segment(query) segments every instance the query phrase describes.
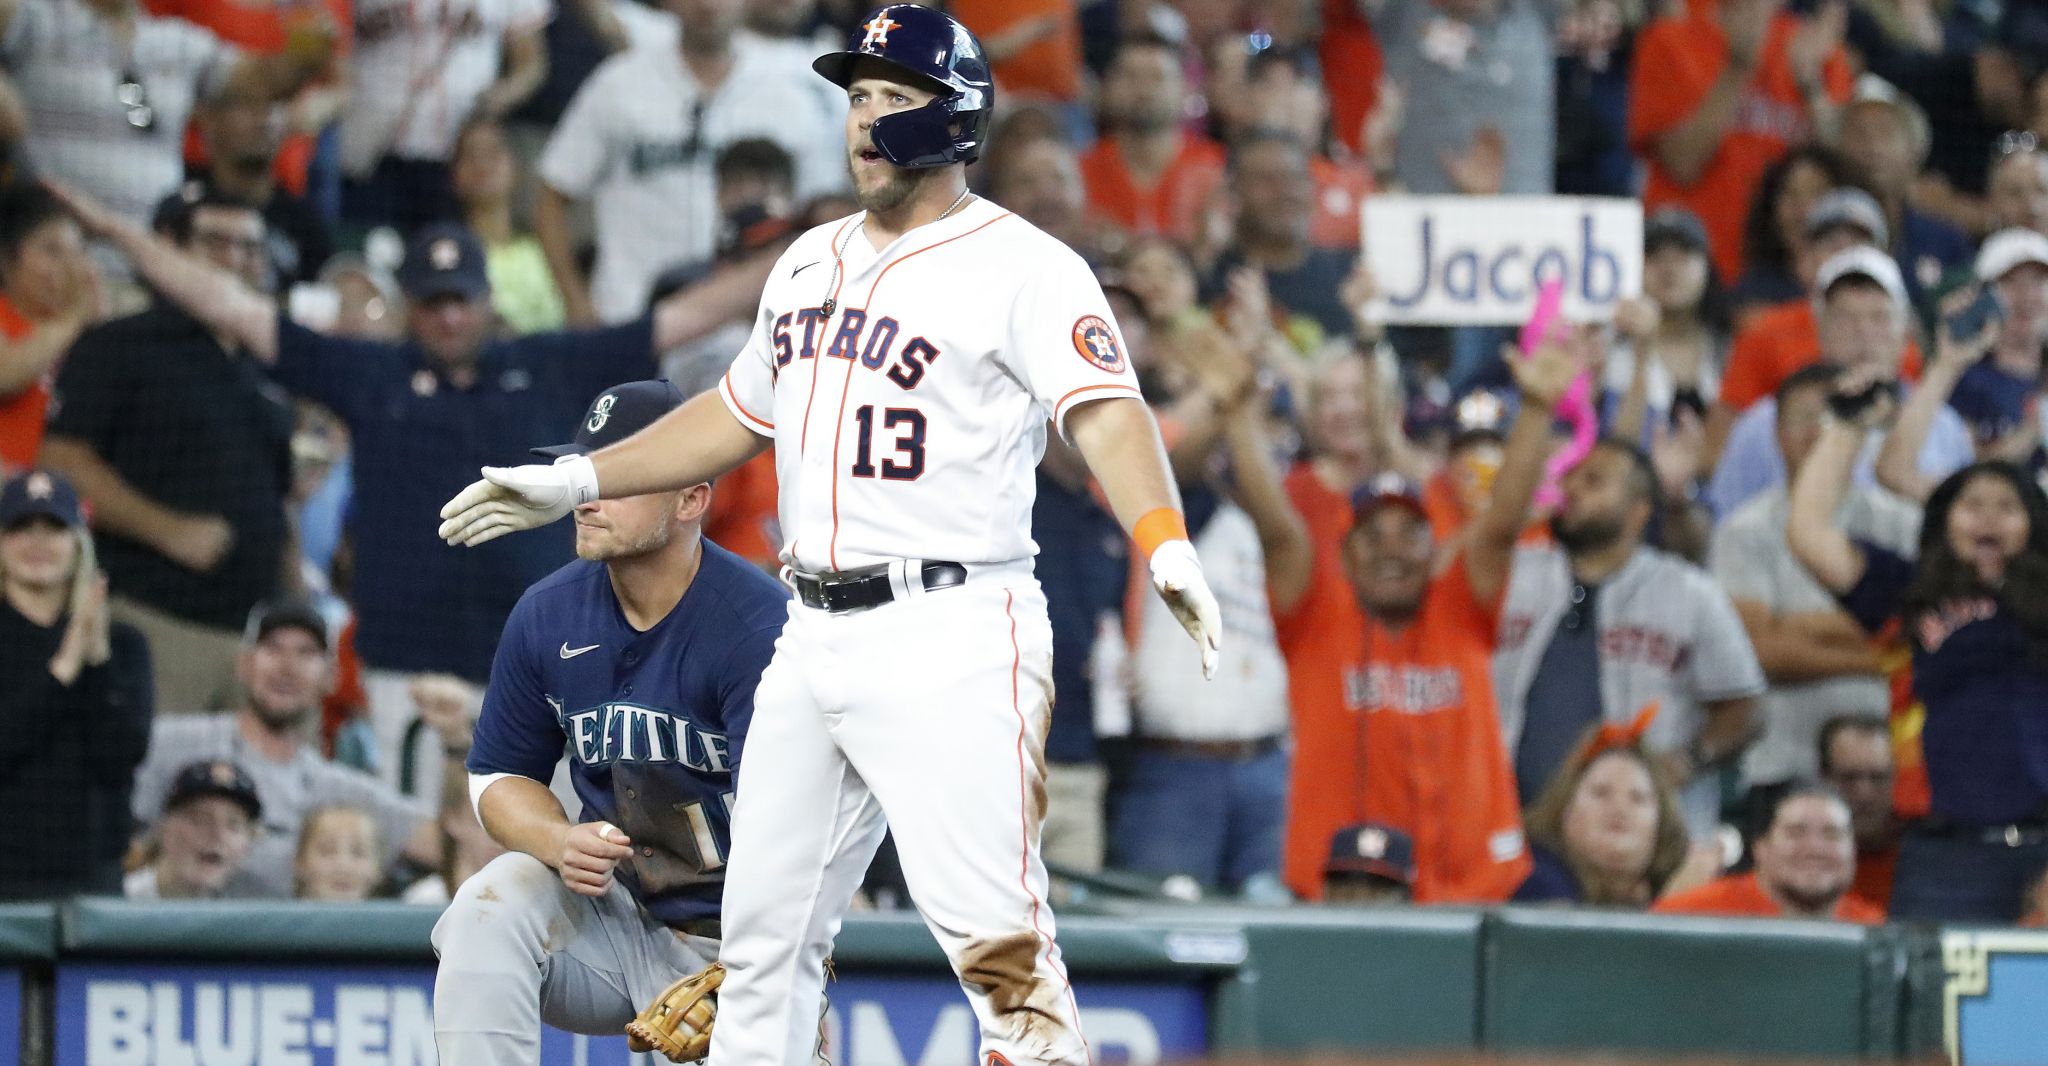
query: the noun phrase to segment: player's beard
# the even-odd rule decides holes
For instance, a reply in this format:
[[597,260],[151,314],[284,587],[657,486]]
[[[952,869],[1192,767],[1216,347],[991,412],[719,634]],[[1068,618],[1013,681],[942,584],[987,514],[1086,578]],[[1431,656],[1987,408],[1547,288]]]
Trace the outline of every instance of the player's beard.
[[608,562],[641,557],[664,549],[673,541],[676,526],[671,521],[661,521],[639,538],[628,540],[619,537],[616,528],[602,530],[608,535],[587,547],[579,540],[576,550],[579,557],[587,561]]
[[871,213],[892,211],[901,206],[914,194],[923,176],[920,172],[884,164],[880,172],[887,176],[879,184],[864,186],[860,179],[857,157],[848,157],[848,168],[857,201],[863,209]]

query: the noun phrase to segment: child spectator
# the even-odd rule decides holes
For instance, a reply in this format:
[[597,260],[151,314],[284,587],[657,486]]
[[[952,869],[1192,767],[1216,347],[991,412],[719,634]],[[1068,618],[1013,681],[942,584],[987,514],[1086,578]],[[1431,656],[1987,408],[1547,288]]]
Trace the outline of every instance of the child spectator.
[[371,898],[382,879],[380,859],[381,849],[377,822],[368,812],[354,807],[330,806],[315,809],[306,815],[293,860],[293,894],[296,899],[325,902],[360,902]]
[[35,469],[0,486],[0,717],[0,801],[11,814],[0,826],[0,845],[8,859],[0,867],[0,899],[52,898],[78,893],[118,893],[130,825],[126,810],[135,770],[146,750],[152,713],[149,650],[137,630],[109,619],[105,579],[98,571],[78,496],[60,476]]
[[166,799],[164,812],[154,831],[154,861],[130,873],[124,881],[124,896],[134,900],[219,898],[246,859],[262,809],[253,782],[237,765],[224,759],[193,763],[179,772]]
[[1408,903],[1416,874],[1412,839],[1402,831],[1372,822],[1340,828],[1333,836],[1323,874],[1322,903],[1334,906],[1374,907]]
[[1651,908],[1656,913],[1801,918],[1872,924],[1884,923],[1884,912],[1848,892],[1855,877],[1855,847],[1848,806],[1826,785],[1805,783],[1786,790],[1773,806],[1766,830],[1753,845],[1755,868],[1751,873],[1729,875],[1692,890],[1668,896]]

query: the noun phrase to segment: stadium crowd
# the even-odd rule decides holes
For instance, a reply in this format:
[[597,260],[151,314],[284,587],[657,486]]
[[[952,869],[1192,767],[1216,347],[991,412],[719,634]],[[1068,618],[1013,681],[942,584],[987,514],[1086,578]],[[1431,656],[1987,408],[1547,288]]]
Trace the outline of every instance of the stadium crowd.
[[[2048,921],[2048,408],[2048,4],[2038,0],[956,0],[996,61],[1000,116],[974,186],[1095,264],[1167,443],[1197,547],[1229,632],[1210,683],[1073,452],[1055,438],[1039,471],[1034,530],[1056,643],[1044,852],[1071,886],[1141,883],[1171,898],[1366,905],[1518,902],[1843,920]],[[809,67],[861,14],[840,0],[299,0],[0,0],[0,798],[0,896],[446,898],[497,851],[471,814],[461,768],[500,626],[522,590],[571,557],[567,524],[461,550],[435,538],[438,508],[477,473],[568,435],[590,396],[635,378],[710,388],[745,338],[767,268],[795,232],[848,213],[840,94]],[[1363,201],[1396,193],[1639,196],[1644,208],[1642,292],[1560,340],[1593,377],[1602,435],[1548,494],[1538,487],[1559,435],[1550,383],[1530,383],[1503,329],[1385,324],[1359,245]],[[760,459],[718,482],[707,536],[771,569],[778,546],[772,464]],[[904,905],[879,866],[869,902]]]

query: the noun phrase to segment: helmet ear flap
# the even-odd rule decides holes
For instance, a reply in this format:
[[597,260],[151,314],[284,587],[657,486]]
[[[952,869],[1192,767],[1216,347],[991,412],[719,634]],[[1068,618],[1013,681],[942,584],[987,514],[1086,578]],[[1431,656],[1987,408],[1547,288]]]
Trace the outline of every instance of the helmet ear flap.
[[875,120],[869,132],[870,139],[876,150],[888,162],[900,168],[919,169],[971,162],[978,158],[986,111],[962,106],[968,102],[965,94],[955,92],[935,99],[920,107],[883,116]]

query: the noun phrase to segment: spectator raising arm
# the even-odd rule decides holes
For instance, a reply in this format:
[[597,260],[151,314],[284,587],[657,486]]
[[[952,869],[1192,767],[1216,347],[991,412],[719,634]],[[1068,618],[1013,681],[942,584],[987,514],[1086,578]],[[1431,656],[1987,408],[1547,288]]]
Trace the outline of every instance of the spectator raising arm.
[[[65,204],[88,233],[112,243],[125,254],[142,277],[163,296],[267,365],[275,361],[277,349],[277,306],[269,297],[252,289],[234,275],[183,251],[162,237],[114,213],[75,188],[53,181],[46,183],[54,195]],[[91,486],[80,487],[98,502]]]
[[[1959,340],[1953,337],[1946,322],[1937,328],[1935,360],[1924,370],[1918,386],[1899,409],[1897,420],[1884,440],[1875,468],[1880,482],[1886,489],[1911,501],[1924,503],[1939,480],[1923,472],[1918,458],[1936,419],[1966,371],[1988,352],[1996,339],[1999,327],[1994,321],[1975,337]],[[1944,301],[1945,310],[1958,310],[1975,296],[1976,288],[1972,286]]]
[[590,297],[588,279],[579,266],[570,223],[570,214],[574,199],[544,181],[538,182],[534,205],[534,230],[556,285],[562,295],[568,324],[577,327],[594,326],[599,322]]
[[1232,471],[1232,497],[1252,519],[1261,546],[1271,608],[1275,616],[1284,616],[1295,609],[1309,590],[1315,551],[1306,525],[1288,497],[1268,439],[1260,424],[1264,417],[1262,392],[1255,390],[1224,414],[1223,432]]
[[1506,585],[1515,545],[1529,519],[1534,494],[1543,478],[1545,463],[1551,451],[1553,412],[1573,378],[1584,368],[1581,360],[1575,359],[1565,345],[1553,342],[1541,346],[1529,358],[1511,358],[1507,362],[1524,401],[1507,440],[1500,469],[1496,475],[1486,507],[1475,519],[1465,549],[1465,565],[1476,599],[1482,603],[1496,602]]
[[[1838,596],[1854,588],[1862,577],[1867,561],[1863,552],[1836,523],[1834,518],[1852,480],[1852,469],[1869,431],[1891,416],[1894,406],[1889,396],[1881,393],[1852,423],[1830,414],[1810,454],[1795,474],[1789,503],[1787,537],[1793,554],[1823,588]],[[1843,375],[1834,387],[1836,397],[1853,396],[1878,380],[1864,370]]]

